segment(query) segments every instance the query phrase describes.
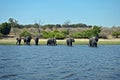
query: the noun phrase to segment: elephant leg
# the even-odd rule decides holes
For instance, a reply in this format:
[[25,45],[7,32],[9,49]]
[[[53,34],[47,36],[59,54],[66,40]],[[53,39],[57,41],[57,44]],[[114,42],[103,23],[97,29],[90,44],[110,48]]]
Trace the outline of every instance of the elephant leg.
[[70,42],[70,46],[72,46],[72,42]]
[[48,45],[50,45],[50,41],[48,39],[47,44]]
[[30,46],[30,41],[29,44]]
[[90,40],[89,45],[91,48],[92,46],[92,42]]
[[16,43],[17,46],[18,42],[18,40]]
[[36,45],[38,45],[38,41],[36,41]]
[[95,42],[94,47],[97,47],[97,43],[96,44]]
[[67,46],[69,46],[69,42],[67,42]]
[[27,40],[26,44],[29,45],[29,42]]
[[19,40],[19,44],[20,46],[20,42]]

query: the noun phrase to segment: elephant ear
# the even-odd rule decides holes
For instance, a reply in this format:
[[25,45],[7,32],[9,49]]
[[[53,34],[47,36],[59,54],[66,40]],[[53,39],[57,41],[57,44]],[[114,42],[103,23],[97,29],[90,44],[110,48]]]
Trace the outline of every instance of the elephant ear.
[[99,38],[97,37],[95,37],[96,42],[98,42]]

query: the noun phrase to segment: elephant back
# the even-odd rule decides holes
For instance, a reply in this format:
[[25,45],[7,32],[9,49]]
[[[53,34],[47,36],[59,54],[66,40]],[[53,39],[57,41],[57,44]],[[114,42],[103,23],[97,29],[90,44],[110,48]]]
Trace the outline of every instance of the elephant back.
[[26,39],[27,42],[30,42],[32,38],[31,36],[27,36]]

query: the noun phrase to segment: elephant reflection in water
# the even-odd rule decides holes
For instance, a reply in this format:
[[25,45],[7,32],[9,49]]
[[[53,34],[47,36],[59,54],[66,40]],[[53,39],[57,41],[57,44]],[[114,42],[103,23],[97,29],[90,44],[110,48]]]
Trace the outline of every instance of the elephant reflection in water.
[[17,40],[16,45],[21,45],[21,37],[17,37],[16,40]]
[[89,39],[89,46],[92,47],[97,47],[97,43],[99,39],[99,37],[97,36],[95,37],[93,37]]
[[72,43],[76,41],[72,38],[68,38],[66,41],[67,46],[72,46]]
[[57,45],[57,43],[56,38],[51,38],[47,40],[47,45],[49,46],[53,46]]

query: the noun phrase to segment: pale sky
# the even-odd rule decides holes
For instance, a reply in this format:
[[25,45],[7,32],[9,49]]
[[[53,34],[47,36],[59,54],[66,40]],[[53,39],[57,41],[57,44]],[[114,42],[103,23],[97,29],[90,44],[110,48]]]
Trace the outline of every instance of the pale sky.
[[17,20],[19,24],[33,24],[38,21],[41,20],[41,24],[62,24],[67,20],[69,20],[71,24],[78,23],[83,23],[89,25],[97,25],[106,27],[119,26],[120,26],[120,0],[0,0],[0,23],[2,23],[8,21],[9,18],[13,18]]

